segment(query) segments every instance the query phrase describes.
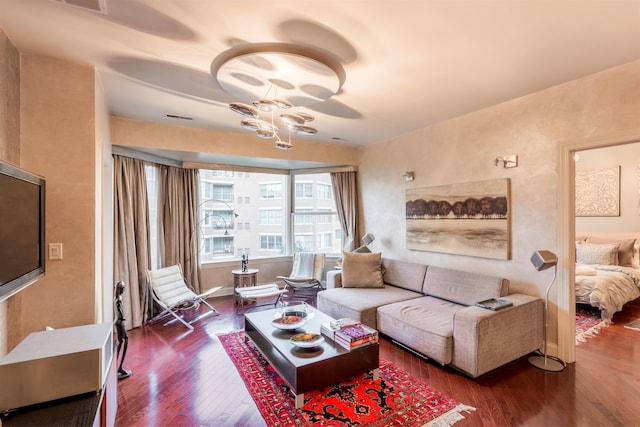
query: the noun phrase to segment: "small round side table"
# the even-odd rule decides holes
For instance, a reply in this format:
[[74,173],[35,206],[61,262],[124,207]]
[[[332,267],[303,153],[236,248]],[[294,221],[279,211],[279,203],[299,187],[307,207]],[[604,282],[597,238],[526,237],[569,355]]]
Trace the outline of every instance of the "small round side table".
[[256,286],[257,282],[257,275],[260,269],[252,268],[248,268],[246,272],[241,269],[232,270],[233,277],[234,281],[234,304],[237,305],[238,303],[238,296],[235,290],[239,287]]

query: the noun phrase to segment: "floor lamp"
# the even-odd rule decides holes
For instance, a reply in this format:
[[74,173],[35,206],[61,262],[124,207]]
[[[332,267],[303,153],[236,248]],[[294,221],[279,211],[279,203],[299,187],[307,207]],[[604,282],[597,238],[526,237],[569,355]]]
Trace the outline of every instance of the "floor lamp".
[[368,233],[362,237],[362,240],[364,244],[352,251],[352,252],[361,253],[370,253],[371,251],[368,247],[368,245],[372,243],[375,239],[375,237],[372,233]]
[[556,357],[548,355],[547,346],[548,311],[549,292],[554,283],[557,273],[557,256],[552,252],[544,250],[534,252],[531,258],[532,263],[538,271],[542,271],[554,266],[554,275],[546,290],[545,308],[544,341],[544,351],[543,355],[537,354],[530,356],[528,360],[530,364],[542,370],[556,372],[562,371],[566,366],[562,360]]

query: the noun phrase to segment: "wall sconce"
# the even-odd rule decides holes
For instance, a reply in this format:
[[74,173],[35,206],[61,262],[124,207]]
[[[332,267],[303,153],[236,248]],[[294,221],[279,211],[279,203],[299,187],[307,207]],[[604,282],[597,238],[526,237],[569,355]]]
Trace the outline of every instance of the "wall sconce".
[[413,181],[414,179],[414,172],[408,171],[402,176],[405,178],[405,181]]
[[507,155],[509,156],[504,156],[496,157],[494,161],[494,166],[498,166],[502,163],[503,168],[507,169],[510,168],[514,168],[518,166],[517,159],[517,155]]

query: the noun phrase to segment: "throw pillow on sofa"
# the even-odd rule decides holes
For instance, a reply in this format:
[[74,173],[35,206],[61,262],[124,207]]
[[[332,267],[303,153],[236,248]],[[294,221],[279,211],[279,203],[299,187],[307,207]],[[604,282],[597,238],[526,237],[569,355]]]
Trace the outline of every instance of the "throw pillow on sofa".
[[342,288],[381,288],[384,286],[381,260],[381,253],[364,253],[344,252],[342,264]]

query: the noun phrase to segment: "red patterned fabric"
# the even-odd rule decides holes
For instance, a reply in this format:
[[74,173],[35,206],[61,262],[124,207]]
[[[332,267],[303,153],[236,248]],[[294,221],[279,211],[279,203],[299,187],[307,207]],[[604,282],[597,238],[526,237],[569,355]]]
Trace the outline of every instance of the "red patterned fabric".
[[219,336],[220,340],[239,372],[265,420],[269,426],[309,426],[313,425],[338,426],[364,425],[369,426],[421,426],[428,422],[444,415],[449,416],[449,421],[443,420],[442,425],[449,425],[463,418],[459,413],[460,410],[473,410],[440,393],[435,389],[384,360],[380,362],[379,381],[373,381],[371,374],[365,374],[331,387],[305,394],[304,407],[295,409],[294,397],[289,388],[241,331],[229,334]]
[[576,344],[579,344],[594,336],[599,332],[601,328],[607,326],[607,322],[602,320],[599,310],[588,307],[586,308],[580,306],[576,308],[575,320],[576,318]]

